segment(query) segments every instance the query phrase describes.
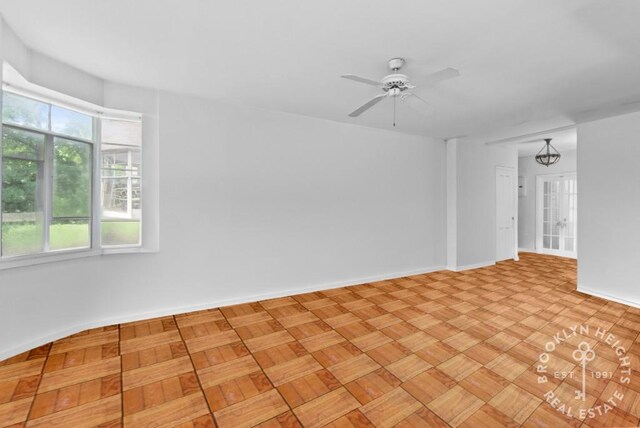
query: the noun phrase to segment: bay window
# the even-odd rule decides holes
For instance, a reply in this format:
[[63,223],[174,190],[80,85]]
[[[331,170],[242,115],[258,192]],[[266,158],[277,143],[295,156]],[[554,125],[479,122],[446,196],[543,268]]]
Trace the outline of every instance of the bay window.
[[1,229],[0,256],[2,260],[65,252],[79,252],[110,247],[129,247],[141,245],[141,124],[139,117],[107,117],[97,112],[93,114],[4,90],[2,112],[1,164],[2,168],[0,225]]

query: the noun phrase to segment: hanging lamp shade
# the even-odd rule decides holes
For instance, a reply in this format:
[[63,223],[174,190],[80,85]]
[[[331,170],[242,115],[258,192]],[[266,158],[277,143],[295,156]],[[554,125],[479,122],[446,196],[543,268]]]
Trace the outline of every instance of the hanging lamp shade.
[[560,160],[561,156],[559,152],[550,144],[552,139],[545,139],[545,145],[538,153],[535,157],[536,162],[547,167],[556,163]]

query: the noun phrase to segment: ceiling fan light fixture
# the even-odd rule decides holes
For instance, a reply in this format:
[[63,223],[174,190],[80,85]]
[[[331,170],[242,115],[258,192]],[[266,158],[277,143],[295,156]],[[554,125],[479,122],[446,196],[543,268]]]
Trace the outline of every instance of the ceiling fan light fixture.
[[551,139],[549,138],[544,140],[545,144],[535,157],[536,162],[547,167],[551,165],[555,164],[561,159],[561,155],[551,144]]

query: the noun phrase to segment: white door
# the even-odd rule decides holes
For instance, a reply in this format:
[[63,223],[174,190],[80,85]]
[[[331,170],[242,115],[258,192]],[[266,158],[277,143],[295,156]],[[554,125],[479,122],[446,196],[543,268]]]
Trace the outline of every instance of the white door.
[[537,214],[536,241],[537,251],[542,253],[577,258],[577,182],[575,174],[563,174],[561,175],[538,176],[536,190],[537,204]]
[[515,170],[508,168],[496,167],[496,261],[499,261],[516,258],[516,241],[515,226],[516,210],[515,206],[517,186],[515,180]]

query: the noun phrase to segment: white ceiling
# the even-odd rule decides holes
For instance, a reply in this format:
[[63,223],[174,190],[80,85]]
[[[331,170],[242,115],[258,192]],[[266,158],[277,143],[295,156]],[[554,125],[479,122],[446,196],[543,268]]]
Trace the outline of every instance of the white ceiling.
[[392,103],[380,103],[358,119],[346,115],[377,93],[375,88],[338,78],[340,74],[353,73],[376,79],[387,74],[386,60],[397,55],[408,60],[404,72],[415,78],[446,67],[458,68],[462,76],[431,88],[422,88],[417,92],[432,103],[437,113],[427,119],[400,105],[396,130],[433,136],[477,135],[503,128],[553,121],[557,126],[639,107],[640,93],[640,0],[565,0],[395,0],[248,0],[226,1],[188,0],[120,0],[98,1],[76,0],[0,0],[0,10],[11,27],[30,47],[76,67],[111,80],[216,98],[299,114],[390,129],[392,121]]

